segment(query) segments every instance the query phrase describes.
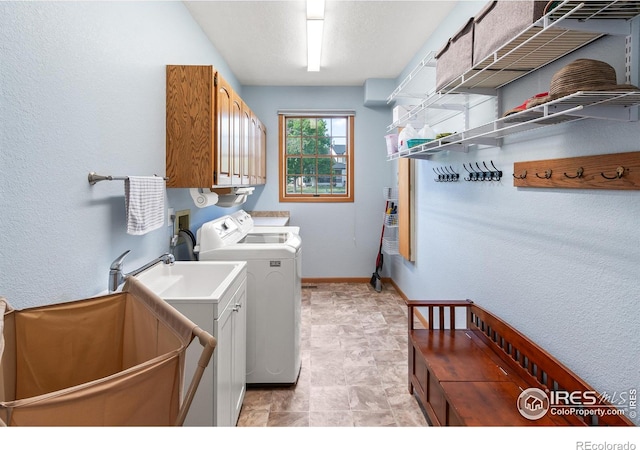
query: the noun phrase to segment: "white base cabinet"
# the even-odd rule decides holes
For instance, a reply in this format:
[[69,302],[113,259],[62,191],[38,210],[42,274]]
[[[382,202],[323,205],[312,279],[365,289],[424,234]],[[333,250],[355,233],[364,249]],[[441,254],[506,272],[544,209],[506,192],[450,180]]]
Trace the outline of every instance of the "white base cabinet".
[[[246,389],[246,271],[244,269],[225,294],[219,301],[203,300],[167,300],[168,303],[217,339],[216,347],[211,361],[206,369],[185,421],[185,426],[236,426]],[[185,379],[190,380],[195,370],[201,349],[198,342],[193,342],[187,350],[185,366]]]

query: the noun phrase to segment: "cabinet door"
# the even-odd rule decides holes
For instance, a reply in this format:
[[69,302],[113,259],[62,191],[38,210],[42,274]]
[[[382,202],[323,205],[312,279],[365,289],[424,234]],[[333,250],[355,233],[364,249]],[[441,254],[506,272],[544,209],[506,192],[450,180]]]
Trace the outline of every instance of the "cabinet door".
[[[215,401],[217,397],[216,390],[218,364],[216,359],[219,353],[217,346],[212,358],[205,370],[197,389],[196,394],[190,407],[185,422],[184,426],[215,426],[216,408]],[[207,332],[214,336],[217,335],[215,316],[215,305],[211,303],[194,303],[182,301],[175,301],[167,300],[168,303]],[[202,347],[196,338],[187,348],[184,369],[184,378],[183,395],[185,395],[194,374],[202,352]]]
[[234,315],[233,320],[232,363],[231,412],[232,421],[234,425],[237,423],[245,394],[246,386],[246,347],[247,343],[246,334],[246,283],[243,283],[232,300]]
[[251,128],[251,119],[252,113],[248,106],[243,101],[242,106],[242,121],[241,125],[242,131],[241,153],[242,157],[242,162],[241,181],[242,185],[247,185],[251,184],[250,177],[250,160],[252,152],[251,138],[253,134]]
[[241,185],[243,168],[242,170],[242,99],[232,90],[232,102],[231,106],[232,110],[232,125],[232,141],[231,146],[232,160],[231,164],[232,168],[232,175],[231,184],[235,186]]
[[258,148],[257,152],[258,156],[257,158],[258,162],[258,175],[257,184],[266,184],[266,129],[262,123],[258,120],[257,125],[258,123]]
[[232,185],[233,159],[233,150],[232,143],[233,139],[232,116],[232,108],[233,92],[230,86],[222,77],[218,75],[217,86],[216,111],[217,109],[217,160],[216,167],[217,175],[215,185]]
[[233,393],[232,379],[233,375],[233,353],[234,329],[233,325],[235,314],[230,303],[217,321],[218,323],[217,329],[218,333],[215,351],[216,371],[217,380],[216,385],[215,410],[215,426],[235,426],[235,422],[232,415]]
[[257,119],[255,115],[251,111],[250,122],[250,129],[249,144],[250,148],[249,155],[249,180],[251,185],[255,185],[258,184],[258,168],[259,164],[258,153],[258,132]]
[[166,68],[166,174],[169,178],[166,187],[177,188],[201,188],[210,187],[215,183],[214,174],[216,170],[215,139],[215,98],[216,90],[214,83],[216,72],[212,66],[191,66],[169,65]]

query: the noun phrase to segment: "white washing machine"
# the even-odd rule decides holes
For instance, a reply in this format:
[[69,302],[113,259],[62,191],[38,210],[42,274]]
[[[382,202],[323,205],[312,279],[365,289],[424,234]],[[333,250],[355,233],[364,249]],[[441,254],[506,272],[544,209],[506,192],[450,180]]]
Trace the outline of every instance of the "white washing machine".
[[300,346],[301,298],[301,261],[302,243],[298,234],[279,227],[255,230],[244,229],[232,216],[227,215],[206,223],[198,230],[196,250],[201,261],[210,260],[247,261],[247,384],[296,384],[301,365]]

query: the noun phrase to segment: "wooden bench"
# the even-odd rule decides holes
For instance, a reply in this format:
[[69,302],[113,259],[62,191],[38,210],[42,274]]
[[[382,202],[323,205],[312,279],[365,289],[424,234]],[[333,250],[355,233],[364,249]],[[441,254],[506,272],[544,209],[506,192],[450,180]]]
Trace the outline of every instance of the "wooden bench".
[[[615,407],[601,398],[591,387],[547,352],[505,322],[468,300],[458,301],[424,301],[408,300],[409,358],[409,391],[416,394],[432,425],[503,426],[634,425],[629,419],[622,415],[611,414]],[[531,416],[532,407],[521,414],[519,406],[529,401],[538,401],[547,394],[547,403],[542,404],[537,411],[546,412],[542,417]],[[416,319],[414,310],[419,307],[426,309],[426,327]],[[529,395],[529,388],[540,388],[537,398]],[[574,394],[572,404],[567,404],[566,392]],[[597,396],[597,404],[591,405]]]

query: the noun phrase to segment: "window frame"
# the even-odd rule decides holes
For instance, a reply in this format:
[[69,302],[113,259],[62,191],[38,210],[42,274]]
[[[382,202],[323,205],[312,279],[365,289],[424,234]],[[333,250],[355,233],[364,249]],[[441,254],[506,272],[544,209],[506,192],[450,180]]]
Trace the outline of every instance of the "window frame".
[[[279,201],[284,202],[315,203],[345,203],[354,202],[354,121],[354,113],[335,114],[318,112],[300,112],[296,113],[278,113],[279,145],[278,151],[279,153]],[[298,119],[322,119],[345,118],[347,121],[347,134],[346,139],[347,143],[346,156],[347,170],[346,168],[347,188],[344,194],[287,193],[287,161],[286,144],[287,140],[286,119]]]

